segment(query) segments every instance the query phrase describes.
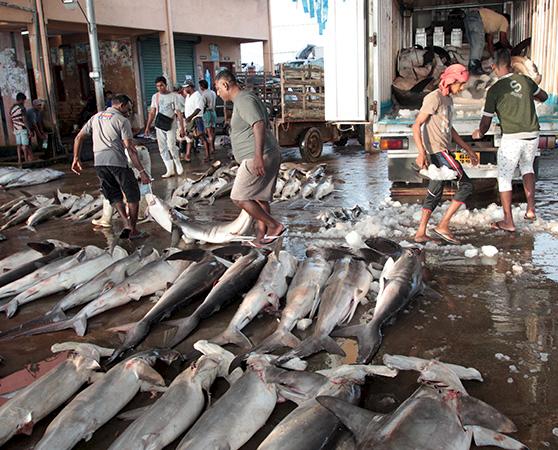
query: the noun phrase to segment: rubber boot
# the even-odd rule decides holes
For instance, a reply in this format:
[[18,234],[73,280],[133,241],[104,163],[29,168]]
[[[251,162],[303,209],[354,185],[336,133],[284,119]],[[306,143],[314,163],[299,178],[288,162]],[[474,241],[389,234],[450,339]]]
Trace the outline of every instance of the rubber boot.
[[184,170],[181,162],[179,152],[177,147],[176,151],[172,152],[172,156],[176,170],[176,174],[179,176],[183,174]]
[[170,160],[163,160],[166,170],[165,174],[162,175],[162,178],[167,178],[171,177],[175,175],[174,164],[172,159]]
[[92,225],[105,228],[111,228],[112,224],[113,208],[108,200],[103,199],[103,212],[101,218],[92,220]]

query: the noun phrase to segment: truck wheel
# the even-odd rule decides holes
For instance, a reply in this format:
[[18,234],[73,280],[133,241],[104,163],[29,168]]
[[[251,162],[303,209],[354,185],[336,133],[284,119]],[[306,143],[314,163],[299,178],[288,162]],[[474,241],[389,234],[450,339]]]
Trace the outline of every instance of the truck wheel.
[[360,145],[363,146],[365,145],[365,126],[363,125],[357,125],[357,139]]
[[301,138],[299,146],[302,159],[307,162],[316,162],[320,157],[322,152],[323,144],[320,132],[317,128],[313,127],[307,130]]
[[348,137],[346,136],[344,136],[339,139],[339,140],[334,142],[334,146],[339,147],[343,147],[347,144],[348,140]]

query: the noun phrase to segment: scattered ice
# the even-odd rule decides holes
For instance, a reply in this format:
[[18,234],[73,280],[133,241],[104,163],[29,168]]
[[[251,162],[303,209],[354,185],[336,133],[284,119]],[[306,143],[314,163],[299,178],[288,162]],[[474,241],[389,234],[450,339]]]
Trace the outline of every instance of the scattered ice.
[[307,329],[312,323],[312,319],[307,318],[305,319],[300,319],[297,323],[297,329],[301,331],[303,331]]
[[380,288],[380,286],[379,282],[375,281],[371,283],[370,288],[373,292],[378,293]]
[[514,382],[513,378],[509,377],[507,380],[508,383],[510,384]]
[[548,362],[548,360],[549,354],[544,352],[541,352],[540,354],[540,358],[542,362]]
[[511,358],[508,356],[504,354],[500,353],[496,353],[495,355],[496,359],[500,360],[501,361],[510,361]]
[[509,365],[510,372],[514,373],[518,373],[519,372],[518,368],[514,365]]
[[552,431],[553,435],[554,435],[558,437],[558,427],[554,428],[553,429]]
[[515,264],[512,266],[512,270],[514,274],[519,275],[524,272],[522,266]]
[[464,255],[468,258],[473,258],[477,256],[478,256],[478,249],[474,248],[475,249],[469,249],[465,250]]
[[474,293],[476,294],[472,294],[473,299],[474,298],[478,298],[479,297],[478,294]]
[[[359,221],[353,224],[349,222],[338,222],[334,227],[327,229],[323,228],[317,233],[305,233],[300,237],[325,238],[344,238],[352,231],[356,231],[362,239],[375,236],[386,237],[399,237],[408,241],[414,236],[422,211],[421,205],[417,203],[410,204],[395,202],[387,198],[383,201],[371,203],[368,214],[360,216]],[[490,223],[502,219],[502,211],[499,205],[491,204],[486,208],[469,210],[462,209],[456,213],[452,220],[452,225],[466,233],[477,231],[486,231],[488,236],[494,232],[490,228]],[[523,217],[526,210],[526,204],[513,205],[512,211],[517,227],[524,231],[545,231],[558,234],[558,221],[547,221],[540,218],[535,223],[527,222]],[[447,205],[443,205],[433,212],[432,223],[438,222],[444,213]],[[475,248],[469,244],[465,246],[443,246],[445,250],[450,249],[457,252],[457,249],[470,249]],[[424,246],[428,249],[436,249],[442,247],[429,242]],[[397,208],[397,214],[393,213]]]
[[353,230],[353,231],[349,232],[345,237],[346,242],[348,243],[350,247],[357,248],[361,248],[366,246],[361,236],[358,232]]
[[481,246],[481,251],[483,255],[489,257],[493,257],[498,253],[498,249],[495,247],[491,245]]
[[414,328],[418,330],[420,330],[424,329],[424,326],[420,325],[415,325]]
[[449,314],[451,315],[448,315],[448,317],[451,321],[455,321],[457,318],[457,316],[453,314]]

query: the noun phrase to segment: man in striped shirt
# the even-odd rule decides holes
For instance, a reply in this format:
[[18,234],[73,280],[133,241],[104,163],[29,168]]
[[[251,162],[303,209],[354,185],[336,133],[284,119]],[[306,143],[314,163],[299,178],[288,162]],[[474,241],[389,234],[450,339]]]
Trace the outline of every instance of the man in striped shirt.
[[34,160],[30,145],[30,128],[27,121],[25,105],[26,95],[20,92],[16,96],[16,102],[10,110],[10,117],[12,129],[16,139],[18,159],[18,163],[21,163],[22,155],[25,162]]

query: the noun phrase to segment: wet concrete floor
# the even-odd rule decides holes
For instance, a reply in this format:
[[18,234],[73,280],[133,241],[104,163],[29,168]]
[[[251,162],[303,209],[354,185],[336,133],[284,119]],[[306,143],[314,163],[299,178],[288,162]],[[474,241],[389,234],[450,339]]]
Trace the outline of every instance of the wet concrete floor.
[[[481,265],[456,254],[440,252],[426,256],[431,279],[429,285],[441,294],[441,300],[426,295],[419,298],[386,329],[383,347],[374,362],[380,362],[383,353],[404,354],[441,360],[477,368],[486,380],[482,383],[466,381],[465,385],[470,394],[490,404],[511,418],[519,428],[515,437],[533,449],[558,448],[558,437],[551,432],[558,424],[558,305],[558,239],[546,233],[506,235],[488,232],[459,235],[463,240],[477,246],[491,244],[501,249],[496,265]],[[390,195],[386,155],[366,154],[361,147],[349,145],[343,149],[326,148],[323,159],[336,182],[336,191],[322,204],[297,201],[275,205],[273,210],[294,231],[317,230],[321,224],[316,218],[317,213],[326,208],[378,202]],[[51,356],[49,349],[53,343],[67,341],[85,341],[113,347],[119,343],[118,335],[107,330],[111,327],[139,319],[153,305],[144,299],[101,315],[89,321],[87,335],[81,339],[69,331],[24,338],[0,343],[0,353],[6,360],[0,367],[0,378],[29,364]],[[93,244],[103,247],[114,240],[112,232],[93,230],[90,224],[53,220],[38,226],[36,233],[16,228],[6,231],[7,241],[0,243],[0,255],[5,256],[22,249],[29,240],[53,238],[80,245]],[[373,379],[365,385],[362,404],[369,409],[387,413],[416,389],[416,373],[403,373],[394,380]],[[558,212],[556,196],[558,189],[558,156],[549,154],[541,158],[537,195],[540,217],[554,220]],[[97,181],[91,168],[79,177],[70,173],[62,180],[25,189],[31,193],[51,194],[57,189],[78,194],[84,191],[92,193],[97,190]],[[212,337],[224,328],[236,310],[235,304],[200,325],[197,331],[177,348],[188,353],[195,340]],[[198,204],[191,212],[200,220],[231,220],[239,213],[229,199],[219,199],[213,207]],[[4,330],[42,314],[59,299],[59,294],[21,308],[13,320],[0,319],[0,330]],[[81,442],[76,449],[106,448],[128,423],[114,419],[97,431],[89,442]],[[178,184],[178,179],[160,180],[163,168],[157,153],[153,152],[154,193],[167,197]],[[288,402],[279,405],[267,424],[244,448],[256,448],[266,435],[295,405]],[[275,317],[263,316],[256,319],[246,329],[247,335],[257,343],[271,332],[276,322]],[[5,445],[6,449],[29,449],[41,436],[54,414],[39,423],[31,436],[18,436]],[[348,355],[345,359],[320,354],[310,359],[312,368],[356,359],[356,344],[348,339],[342,343]],[[153,222],[141,225],[151,236],[143,244],[160,250],[169,245],[170,236]],[[140,348],[163,345],[173,332],[158,326]],[[284,246],[302,259],[306,247],[313,243],[306,238],[287,237]],[[132,408],[154,401],[146,394],[140,394],[126,409]],[[485,205],[496,199],[495,193],[486,192],[473,201]],[[156,366],[169,382],[180,369]],[[185,174],[204,171],[199,154]],[[294,149],[284,152],[285,160],[299,162],[298,152]],[[523,265],[524,273],[517,277],[510,272],[513,263]],[[220,381],[215,386],[214,400],[224,391],[227,383]],[[176,317],[187,315],[198,303],[176,313]],[[6,200],[11,193],[0,193],[0,201]],[[367,309],[360,306],[354,321]]]

